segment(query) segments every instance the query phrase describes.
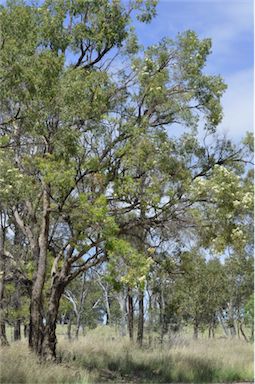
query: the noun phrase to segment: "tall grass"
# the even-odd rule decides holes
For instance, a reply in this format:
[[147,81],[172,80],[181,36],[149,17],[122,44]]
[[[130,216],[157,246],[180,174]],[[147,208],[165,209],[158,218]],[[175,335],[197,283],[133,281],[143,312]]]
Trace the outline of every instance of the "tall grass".
[[10,344],[10,347],[1,348],[0,353],[0,384],[45,384],[72,383],[87,384],[91,382],[87,373],[84,369],[80,370],[77,367],[65,364],[45,363],[40,363],[33,353],[30,352],[25,341],[21,341]]
[[190,338],[177,337],[170,345],[166,343],[163,347],[139,349],[135,344],[131,344],[126,338],[117,337],[114,331],[105,327],[88,332],[86,336],[74,341],[70,342],[63,336],[59,337],[58,348],[61,364],[39,364],[36,358],[28,350],[24,341],[13,343],[10,348],[4,348],[1,352],[1,384],[36,383],[64,383],[77,384],[115,382],[130,383],[220,383],[247,381],[253,382],[253,346],[240,340],[207,340],[203,339],[195,341]]
[[96,373],[97,381],[107,381],[142,382],[164,383],[179,382],[194,383],[246,381],[253,381],[253,346],[241,340],[225,340],[220,339],[210,340],[203,339],[195,341],[190,338],[177,338],[169,345],[163,347],[140,349],[130,343],[127,339],[119,338],[102,330],[98,329],[90,333],[84,338],[72,343],[62,340],[60,344],[60,351],[63,361],[71,361],[79,367],[83,367],[89,371]]

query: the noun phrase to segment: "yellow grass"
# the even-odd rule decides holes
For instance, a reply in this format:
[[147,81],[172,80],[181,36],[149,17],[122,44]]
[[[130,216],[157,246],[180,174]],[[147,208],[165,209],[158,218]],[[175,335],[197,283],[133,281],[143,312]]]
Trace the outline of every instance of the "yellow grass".
[[135,345],[130,343],[127,338],[120,338],[113,330],[106,327],[101,327],[87,333],[85,337],[81,337],[78,341],[69,342],[63,334],[59,336],[58,350],[61,363],[57,364],[50,363],[42,364],[29,352],[25,341],[13,343],[10,347],[1,349],[1,384],[10,383],[14,384],[23,383],[63,383],[78,384],[108,382],[139,383],[218,383],[253,381],[253,345],[237,339],[233,340],[225,340],[219,339],[211,340],[203,339],[195,341],[187,337],[176,337],[171,346],[166,342],[163,348],[159,346],[153,348],[145,347],[141,350]]

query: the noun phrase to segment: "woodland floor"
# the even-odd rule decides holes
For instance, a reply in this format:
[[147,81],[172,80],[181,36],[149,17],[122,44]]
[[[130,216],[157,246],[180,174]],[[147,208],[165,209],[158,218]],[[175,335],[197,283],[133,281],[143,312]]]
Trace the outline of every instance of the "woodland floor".
[[163,347],[158,345],[156,335],[153,340],[153,345],[149,347],[146,339],[144,349],[139,349],[126,338],[120,338],[113,328],[101,327],[89,332],[84,336],[80,336],[79,340],[69,342],[64,334],[64,329],[60,327],[58,331],[59,336],[58,353],[60,363],[56,364],[50,363],[41,364],[28,350],[26,340],[11,343],[10,347],[1,349],[1,384],[45,384],[52,383],[81,384],[104,383],[231,383],[253,383],[253,345],[239,339],[229,340],[218,338],[209,340],[205,337],[195,341],[188,335],[179,335],[165,341]]

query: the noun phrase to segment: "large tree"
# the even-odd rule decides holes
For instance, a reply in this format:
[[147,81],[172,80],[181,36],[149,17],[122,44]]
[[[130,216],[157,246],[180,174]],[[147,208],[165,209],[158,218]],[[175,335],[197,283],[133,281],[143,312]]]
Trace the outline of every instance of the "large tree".
[[[131,232],[142,233],[142,241],[166,229],[169,223],[173,226],[193,225],[195,216],[191,208],[197,201],[205,200],[201,192],[195,193],[191,187],[196,179],[215,176],[214,166],[230,165],[240,158],[240,152],[224,141],[217,143],[215,151],[199,143],[196,130],[200,121],[208,134],[214,132],[222,117],[220,101],[225,85],[220,77],[205,75],[202,71],[211,48],[210,39],[199,40],[195,33],[190,31],[179,35],[174,41],[166,39],[144,51],[140,50],[130,23],[132,10],[141,22],[148,22],[155,13],[155,2],[137,0],[126,2],[102,0],[93,2],[89,1],[48,0],[37,6],[24,1],[10,1],[0,9],[1,45],[0,79],[0,141],[0,188],[3,206],[7,209],[10,222],[15,222],[23,234],[28,251],[27,259],[32,271],[31,285],[29,345],[38,354],[47,357],[56,357],[56,323],[60,299],[67,285],[74,279],[90,268],[120,256],[141,265],[141,277],[152,262],[143,246],[136,252],[132,243],[124,238]],[[179,125],[189,130],[177,140],[168,137],[169,127]]]

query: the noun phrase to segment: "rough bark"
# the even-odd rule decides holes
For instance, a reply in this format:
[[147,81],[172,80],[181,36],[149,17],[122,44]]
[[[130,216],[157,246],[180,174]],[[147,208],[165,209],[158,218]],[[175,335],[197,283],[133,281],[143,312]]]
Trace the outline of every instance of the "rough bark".
[[56,333],[56,327],[60,298],[64,291],[64,284],[56,280],[51,289],[51,293],[49,303],[44,332],[44,336],[42,344],[42,357],[46,360],[56,360],[56,346],[57,342]]
[[0,336],[1,346],[5,346],[9,344],[6,336],[5,322],[4,315],[4,300],[5,280],[6,268],[5,264],[4,247],[4,239],[5,235],[4,230],[2,223],[2,217],[1,215],[0,230]]
[[46,274],[47,253],[48,249],[49,218],[49,211],[50,203],[49,196],[46,186],[43,193],[43,209],[42,220],[38,242],[33,240],[32,249],[33,247],[34,252],[38,252],[38,256],[36,276],[35,275],[32,291],[30,309],[29,343],[30,348],[37,354],[41,355],[42,351],[42,347],[44,336],[43,313],[43,297],[42,297]]
[[138,327],[137,338],[137,342],[140,347],[142,347],[143,343],[144,329],[144,295],[142,290],[141,290],[138,295],[138,304],[139,308],[138,321]]
[[133,341],[134,331],[134,312],[133,299],[132,292],[130,287],[128,287],[127,297],[128,305],[128,323],[129,337],[131,341]]
[[14,322],[14,341],[17,341],[21,339],[21,321],[22,320],[18,319]]

